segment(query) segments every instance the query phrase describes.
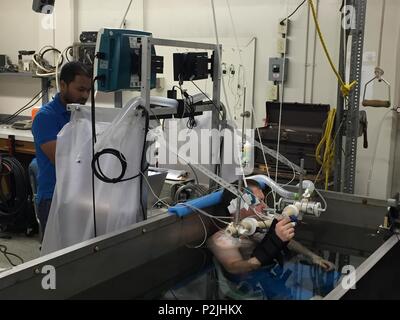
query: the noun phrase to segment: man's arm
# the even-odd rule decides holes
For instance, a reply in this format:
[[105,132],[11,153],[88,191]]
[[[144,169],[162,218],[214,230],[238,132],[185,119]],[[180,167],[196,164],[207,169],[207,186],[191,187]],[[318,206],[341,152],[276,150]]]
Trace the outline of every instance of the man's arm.
[[288,249],[295,252],[299,254],[301,254],[309,258],[311,258],[316,255],[315,254],[304,246],[298,242],[294,240],[291,240],[288,244]]
[[291,240],[288,244],[288,249],[297,253],[305,256],[311,260],[313,264],[315,264],[321,266],[324,270],[329,271],[334,270],[335,268],[334,264],[326,260],[314,253],[304,246],[298,242],[294,240]]
[[223,235],[221,232],[218,232],[208,239],[208,247],[212,252],[218,261],[224,268],[228,272],[232,274],[240,274],[249,272],[258,269],[261,265],[257,258],[253,257],[247,260],[243,259],[243,258],[239,250],[239,245],[234,242],[237,240]]
[[[255,270],[261,267],[261,263],[257,258],[253,257],[245,261],[241,255],[240,256],[239,250],[228,250],[228,252],[225,252],[223,257],[216,255],[219,262],[222,264],[226,271],[232,274],[242,274],[250,272]],[[236,256],[237,253],[239,253],[240,257]]]
[[52,164],[55,165],[56,149],[56,140],[52,140],[54,141],[50,141],[41,145],[40,146],[45,155],[46,155]]
[[59,129],[53,115],[52,114],[42,113],[39,112],[36,116],[33,122],[32,127],[32,132],[36,143],[54,166],[55,163],[56,147],[57,136]]

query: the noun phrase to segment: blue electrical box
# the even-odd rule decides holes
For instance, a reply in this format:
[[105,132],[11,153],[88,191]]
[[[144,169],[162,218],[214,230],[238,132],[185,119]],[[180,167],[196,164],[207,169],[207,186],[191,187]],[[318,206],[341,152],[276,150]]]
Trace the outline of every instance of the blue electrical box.
[[[141,42],[141,37],[151,36],[153,34],[145,32],[133,30],[115,29],[101,29],[98,35],[96,47],[97,58],[94,68],[94,75],[98,78],[97,85],[97,90],[103,92],[113,92],[123,90],[141,90],[141,63],[142,59]],[[163,65],[163,58],[156,56],[154,46],[151,49],[152,57],[151,80],[151,88],[155,88],[156,84],[156,73],[162,73]]]

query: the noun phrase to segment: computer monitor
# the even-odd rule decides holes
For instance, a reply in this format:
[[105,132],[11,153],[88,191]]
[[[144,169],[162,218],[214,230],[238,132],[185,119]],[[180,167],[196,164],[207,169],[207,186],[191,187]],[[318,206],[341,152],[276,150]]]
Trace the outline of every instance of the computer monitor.
[[179,82],[188,81],[192,81],[196,80],[207,79],[210,73],[209,66],[210,58],[209,60],[207,52],[190,52],[186,53],[173,53],[174,73],[174,81],[181,81]]
[[[94,65],[94,75],[98,77],[97,86],[97,90],[103,92],[113,92],[123,90],[141,90],[141,37],[145,36],[150,37],[151,33],[133,30],[115,29],[107,29],[105,28],[100,30],[97,38],[96,49],[97,59]],[[155,88],[156,82],[156,74],[160,71],[152,65],[151,80],[151,88]],[[154,47],[152,47],[152,63],[156,55]]]

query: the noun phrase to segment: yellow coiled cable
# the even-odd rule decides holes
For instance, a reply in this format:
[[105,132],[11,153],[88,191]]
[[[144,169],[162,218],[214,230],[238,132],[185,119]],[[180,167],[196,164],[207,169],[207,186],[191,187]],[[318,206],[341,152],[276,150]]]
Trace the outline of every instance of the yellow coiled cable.
[[[329,177],[333,166],[335,150],[335,142],[333,139],[332,135],[334,128],[336,113],[336,109],[329,110],[325,131],[321,140],[316,149],[315,156],[317,161],[322,167],[325,177],[325,190],[328,190]],[[321,153],[322,148],[324,148],[323,157]]]

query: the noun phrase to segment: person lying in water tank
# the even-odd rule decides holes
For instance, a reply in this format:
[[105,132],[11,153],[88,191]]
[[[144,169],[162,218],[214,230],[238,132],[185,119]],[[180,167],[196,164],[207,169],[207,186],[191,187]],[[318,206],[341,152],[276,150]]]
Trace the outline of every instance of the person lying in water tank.
[[[281,265],[284,253],[293,252],[305,256],[311,263],[320,267],[326,271],[331,271],[335,268],[333,264],[314,253],[293,239],[295,235],[295,230],[294,223],[288,218],[275,219],[266,233],[259,232],[250,237],[244,237],[236,238],[229,235],[222,229],[213,234],[207,241],[207,245],[217,260],[228,273],[235,275],[244,274],[280,263]],[[252,207],[257,212],[262,212],[266,207],[264,194],[258,182],[254,180],[247,179],[247,188],[260,202]],[[218,216],[231,216],[227,208],[235,196],[225,189],[221,203],[217,208]],[[255,216],[254,211],[242,208],[240,211],[240,220],[251,216]]]

